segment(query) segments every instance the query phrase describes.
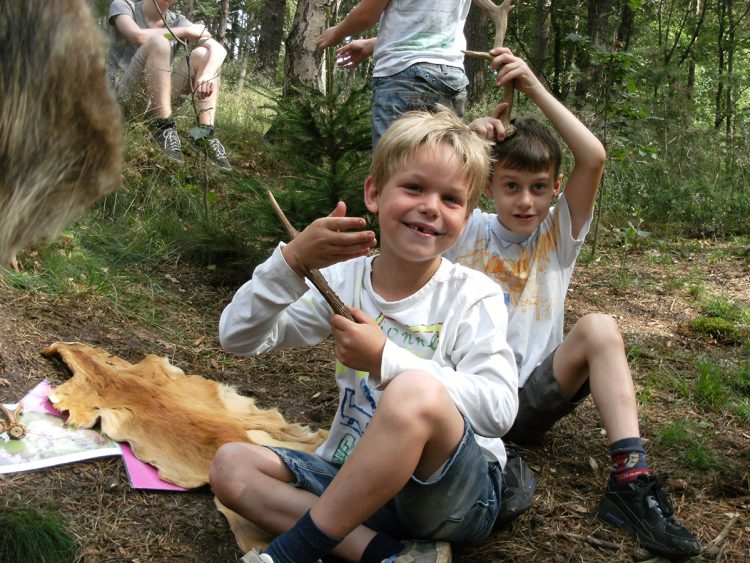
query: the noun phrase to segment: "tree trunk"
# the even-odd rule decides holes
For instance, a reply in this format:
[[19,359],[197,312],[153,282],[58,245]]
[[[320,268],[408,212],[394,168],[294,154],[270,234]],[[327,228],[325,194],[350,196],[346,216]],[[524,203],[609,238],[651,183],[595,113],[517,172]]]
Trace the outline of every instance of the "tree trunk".
[[617,39],[618,47],[624,51],[628,51],[633,30],[634,24],[635,13],[631,7],[629,1],[624,1],[622,8],[620,23],[617,32]]
[[324,93],[325,88],[323,62],[323,54],[316,49],[316,40],[325,29],[327,21],[327,11],[337,0],[298,0],[297,8],[291,29],[285,42],[286,56],[285,55],[283,95],[289,95],[294,87],[301,86],[313,87]]
[[217,42],[223,45],[225,40],[227,29],[227,25],[229,9],[229,0],[222,0],[220,7],[219,20],[217,30],[215,36]]
[[250,54],[250,46],[252,31],[254,24],[254,14],[251,12],[246,14],[245,25],[243,26],[244,32],[238,39],[240,47],[239,52],[239,64],[237,84],[237,89],[242,90],[246,76]]
[[266,0],[261,18],[260,35],[258,42],[256,65],[257,71],[272,80],[275,76],[278,65],[283,33],[284,18],[287,0]]
[[184,0],[181,5],[185,7],[181,12],[188,20],[192,21],[195,5],[195,0]]
[[[474,51],[488,51],[488,18],[485,12],[472,4],[465,26],[465,33],[467,40],[467,49]],[[484,101],[487,92],[486,75],[487,61],[473,57],[466,57],[464,61],[465,71],[470,82],[468,87],[467,98],[468,103],[472,104]]]
[[578,64],[581,74],[575,90],[579,105],[596,86],[600,79],[599,74],[591,65],[590,49],[603,46],[608,43],[609,29],[608,15],[610,10],[612,0],[588,0],[587,31],[588,36],[591,41],[591,48],[580,50]]
[[550,15],[546,8],[547,0],[536,0],[535,15],[535,35],[533,43],[532,68],[539,74],[545,74],[546,68],[548,49],[550,25]]

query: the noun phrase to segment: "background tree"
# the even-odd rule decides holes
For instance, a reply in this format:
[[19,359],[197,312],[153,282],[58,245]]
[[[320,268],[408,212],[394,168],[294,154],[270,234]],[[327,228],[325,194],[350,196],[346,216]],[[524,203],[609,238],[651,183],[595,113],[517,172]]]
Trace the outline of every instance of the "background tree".
[[278,66],[280,49],[283,37],[284,19],[286,8],[286,0],[265,0],[261,21],[256,68],[259,73],[272,79],[275,75]]

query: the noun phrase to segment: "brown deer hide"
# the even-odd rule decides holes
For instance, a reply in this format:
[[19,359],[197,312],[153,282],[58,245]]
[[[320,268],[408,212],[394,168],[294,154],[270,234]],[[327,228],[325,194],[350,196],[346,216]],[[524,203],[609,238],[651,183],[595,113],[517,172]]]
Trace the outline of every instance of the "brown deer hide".
[[57,409],[69,413],[67,424],[77,427],[91,428],[100,420],[102,432],[114,440],[128,442],[139,459],[155,466],[163,480],[189,488],[207,484],[210,465],[218,446],[235,441],[282,446],[312,452],[325,438],[326,432],[287,422],[277,409],[262,409],[256,406],[252,398],[240,396],[232,387],[195,375],[187,375],[163,357],[148,355],[139,363],[134,365],[101,349],[78,343],[64,343],[56,342],[42,351],[45,356],[59,356],[73,374],[72,378],[51,392],[50,399]]

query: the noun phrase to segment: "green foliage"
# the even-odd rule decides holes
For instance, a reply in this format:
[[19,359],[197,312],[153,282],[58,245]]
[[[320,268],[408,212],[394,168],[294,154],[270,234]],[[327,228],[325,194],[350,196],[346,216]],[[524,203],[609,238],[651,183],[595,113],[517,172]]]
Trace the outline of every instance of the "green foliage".
[[75,560],[78,547],[74,538],[67,529],[64,520],[58,516],[49,512],[34,509],[5,506],[0,512],[0,561],[7,563],[27,563],[31,562],[62,563],[68,563]]
[[685,464],[693,469],[706,471],[722,469],[726,465],[721,456],[705,445],[704,440],[699,434],[702,430],[696,425],[680,420],[671,423],[657,434],[656,441],[657,445],[672,450]]
[[[361,88],[350,92],[337,89],[325,95],[313,89],[301,88],[292,95],[280,97],[277,101],[276,119],[266,137],[272,144],[270,148],[277,159],[288,167],[290,177],[284,184],[284,189],[274,194],[291,223],[300,230],[317,218],[328,214],[340,200],[346,202],[349,215],[365,216],[362,187],[368,171],[371,151],[369,92]],[[264,201],[260,208],[267,217],[267,206]]]
[[727,365],[708,360],[703,360],[698,363],[699,375],[694,387],[694,397],[699,406],[705,410],[724,414],[732,413],[739,417],[745,423],[750,419],[750,362],[745,362],[738,366]]
[[710,337],[721,343],[733,345],[742,343],[742,333],[738,327],[732,322],[720,317],[697,317],[689,322],[688,326],[691,331],[697,334]]

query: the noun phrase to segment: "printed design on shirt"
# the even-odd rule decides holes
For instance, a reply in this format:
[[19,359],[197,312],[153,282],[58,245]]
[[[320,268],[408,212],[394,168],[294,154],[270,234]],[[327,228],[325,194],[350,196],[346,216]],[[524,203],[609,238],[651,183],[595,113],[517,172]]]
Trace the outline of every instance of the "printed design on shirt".
[[386,338],[403,348],[407,349],[419,357],[425,359],[431,358],[437,348],[441,331],[443,326],[442,322],[426,325],[405,326],[380,313],[375,319],[375,323],[379,325]]
[[[377,400],[373,391],[367,383],[367,372],[357,371],[357,388],[346,386],[342,389],[341,399],[339,405],[339,424],[346,429],[343,434],[332,456],[332,462],[339,464],[343,463],[351,453],[359,439],[364,433],[375,411]],[[347,368],[337,361],[336,369],[337,373],[342,373]]]
[[551,318],[553,308],[548,297],[550,293],[545,287],[546,273],[550,265],[551,257],[557,250],[559,239],[557,224],[559,216],[555,215],[552,224],[548,230],[540,234],[536,241],[527,246],[513,245],[509,250],[517,256],[513,258],[489,250],[488,237],[481,237],[477,239],[473,249],[456,257],[456,261],[467,266],[482,271],[501,285],[504,295],[511,316],[516,309],[524,311],[534,308],[536,320],[546,320]]

